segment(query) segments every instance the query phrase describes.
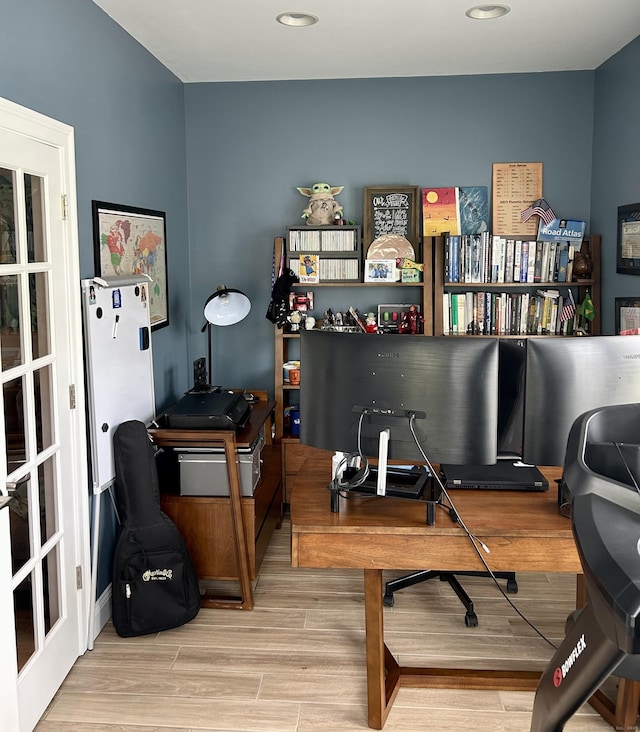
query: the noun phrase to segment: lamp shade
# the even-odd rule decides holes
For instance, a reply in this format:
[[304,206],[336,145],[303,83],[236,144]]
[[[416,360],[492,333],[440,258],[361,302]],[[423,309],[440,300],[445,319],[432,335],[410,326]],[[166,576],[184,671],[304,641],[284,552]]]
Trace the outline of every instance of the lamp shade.
[[206,301],[204,307],[204,317],[209,324],[220,326],[224,326],[233,325],[243,320],[248,314],[251,308],[251,303],[248,297],[239,290],[220,285],[212,295]]

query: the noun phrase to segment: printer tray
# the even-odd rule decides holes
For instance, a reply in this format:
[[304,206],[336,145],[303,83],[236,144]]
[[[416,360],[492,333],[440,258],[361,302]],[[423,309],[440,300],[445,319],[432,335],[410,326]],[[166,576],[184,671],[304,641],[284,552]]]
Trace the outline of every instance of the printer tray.
[[449,489],[472,489],[536,491],[548,490],[548,482],[535,466],[509,461],[499,461],[493,465],[465,465],[441,464],[440,468],[445,487]]
[[249,419],[251,412],[251,406],[241,394],[225,392],[195,392],[187,394],[175,404],[168,408],[164,415],[167,428],[178,429],[207,430],[238,430],[245,426]]

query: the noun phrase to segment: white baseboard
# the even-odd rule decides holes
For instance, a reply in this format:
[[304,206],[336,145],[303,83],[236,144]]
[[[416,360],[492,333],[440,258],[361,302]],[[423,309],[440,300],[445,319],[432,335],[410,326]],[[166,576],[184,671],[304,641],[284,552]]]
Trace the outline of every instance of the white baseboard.
[[111,617],[111,608],[112,586],[110,583],[98,598],[97,598],[94,609],[94,613],[93,638],[90,639],[91,645]]

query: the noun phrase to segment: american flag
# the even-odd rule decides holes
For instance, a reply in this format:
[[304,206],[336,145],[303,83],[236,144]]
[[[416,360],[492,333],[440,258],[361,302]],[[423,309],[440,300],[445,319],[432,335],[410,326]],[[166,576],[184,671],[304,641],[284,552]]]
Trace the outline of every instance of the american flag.
[[573,302],[566,302],[562,309],[560,319],[561,323],[562,322],[568,321],[574,318],[576,310],[575,306]]
[[555,214],[551,207],[543,197],[535,201],[526,209],[521,212],[521,218],[522,222],[528,221],[533,215],[537,215],[548,225],[556,218]]
[[573,319],[575,315],[576,311],[575,302],[571,290],[569,290],[569,298],[570,299],[566,300],[561,312],[560,319],[561,322],[565,322]]

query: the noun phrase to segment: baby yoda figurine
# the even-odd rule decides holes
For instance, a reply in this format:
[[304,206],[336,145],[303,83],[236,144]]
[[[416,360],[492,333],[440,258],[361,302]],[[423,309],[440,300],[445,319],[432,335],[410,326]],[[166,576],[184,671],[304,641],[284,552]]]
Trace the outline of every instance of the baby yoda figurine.
[[306,218],[308,226],[317,226],[333,224],[334,220],[342,218],[343,208],[333,197],[342,192],[344,186],[331,186],[326,183],[316,183],[311,188],[299,187],[296,189],[303,195],[309,197],[309,202],[302,214],[302,218]]

